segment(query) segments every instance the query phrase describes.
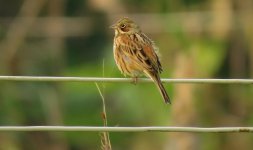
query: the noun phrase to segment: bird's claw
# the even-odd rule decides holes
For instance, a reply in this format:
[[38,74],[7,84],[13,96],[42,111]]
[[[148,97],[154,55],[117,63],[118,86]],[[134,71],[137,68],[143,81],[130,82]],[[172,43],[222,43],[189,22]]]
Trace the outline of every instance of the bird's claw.
[[136,77],[131,78],[134,80],[132,82],[135,86],[137,84],[138,80],[138,78]]

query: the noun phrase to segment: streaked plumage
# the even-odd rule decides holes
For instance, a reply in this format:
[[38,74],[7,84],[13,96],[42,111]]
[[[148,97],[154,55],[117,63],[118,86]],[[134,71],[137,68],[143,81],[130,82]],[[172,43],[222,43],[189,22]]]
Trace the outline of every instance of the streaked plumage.
[[139,76],[145,75],[151,78],[157,86],[165,102],[166,103],[170,103],[169,97],[162,83],[161,82],[159,74],[162,72],[162,67],[159,59],[157,55],[157,49],[153,41],[148,38],[144,33],[142,33],[138,25],[136,25],[133,21],[128,18],[124,18],[117,21],[114,25],[110,26],[115,30],[114,45],[113,49],[114,53],[114,58],[117,65],[119,69],[124,75],[128,75],[134,78],[141,77]]

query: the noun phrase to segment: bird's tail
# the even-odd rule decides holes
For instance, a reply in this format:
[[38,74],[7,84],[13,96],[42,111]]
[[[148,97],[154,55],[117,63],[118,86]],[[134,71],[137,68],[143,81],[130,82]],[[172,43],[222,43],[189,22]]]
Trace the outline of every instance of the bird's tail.
[[171,103],[170,99],[161,81],[159,75],[155,74],[148,74],[154,82],[161,94],[166,104]]

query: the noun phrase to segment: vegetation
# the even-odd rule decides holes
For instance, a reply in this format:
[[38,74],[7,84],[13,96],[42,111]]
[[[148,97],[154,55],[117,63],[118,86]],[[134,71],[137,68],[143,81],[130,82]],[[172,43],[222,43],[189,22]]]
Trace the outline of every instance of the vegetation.
[[[111,0],[107,2],[96,0],[56,0],[52,1],[40,0],[13,0],[11,1],[0,1],[0,75],[60,76],[107,77],[123,77],[118,70],[114,62],[112,53],[113,33],[109,26],[118,19],[124,16],[128,16],[137,22],[145,33],[154,40],[161,52],[163,69],[162,78],[253,78],[253,26],[252,17],[253,5],[251,0],[234,1],[222,0],[189,0],[173,1],[157,0],[121,1]],[[196,126],[200,127],[235,126],[252,126],[253,120],[253,87],[249,85],[193,84],[164,84],[172,100],[172,105],[165,105],[159,93],[153,84],[142,83],[135,85],[124,83],[107,83],[96,85],[92,83],[13,82],[1,81],[0,90],[0,125],[54,125],[101,126],[105,125],[112,126]],[[110,133],[110,137],[106,133],[68,132],[0,132],[0,149],[8,150],[12,149],[41,150],[69,149],[73,150],[106,148],[110,143],[111,149],[130,150],[151,150],[155,149],[188,150],[207,150],[220,149],[224,150],[253,149],[253,136],[249,134],[200,134],[178,133]],[[108,123],[100,116],[103,112],[103,104],[100,98],[105,99]],[[105,142],[109,139],[109,143]]]

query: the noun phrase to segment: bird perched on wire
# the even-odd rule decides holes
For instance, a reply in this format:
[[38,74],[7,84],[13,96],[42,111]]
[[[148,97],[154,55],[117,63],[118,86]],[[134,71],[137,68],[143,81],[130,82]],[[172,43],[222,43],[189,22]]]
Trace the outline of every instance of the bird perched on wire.
[[110,27],[115,30],[114,42],[113,46],[114,58],[117,65],[122,74],[131,76],[134,80],[136,84],[137,78],[143,75],[145,75],[153,80],[160,92],[165,102],[166,103],[170,103],[170,99],[160,79],[160,75],[159,75],[162,71],[162,67],[159,58],[157,54],[157,49],[153,41],[146,36],[140,29],[138,25],[135,22],[128,18],[122,18]]

